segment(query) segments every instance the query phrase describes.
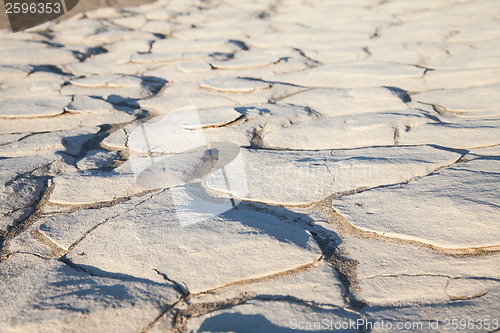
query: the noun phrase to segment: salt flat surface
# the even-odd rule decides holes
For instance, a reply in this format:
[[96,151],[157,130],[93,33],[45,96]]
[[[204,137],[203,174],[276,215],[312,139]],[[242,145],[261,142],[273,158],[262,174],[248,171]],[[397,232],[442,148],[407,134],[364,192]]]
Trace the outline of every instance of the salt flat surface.
[[[336,209],[355,225],[363,229],[428,243],[442,247],[451,247],[464,248],[469,246],[478,247],[499,247],[499,231],[497,222],[498,218],[499,194],[498,173],[499,161],[495,159],[495,155],[484,155],[440,171],[426,177],[404,184],[381,188],[337,199],[333,204]],[[404,213],[399,218],[394,219],[402,209]]]
[[0,29],[0,332],[124,331],[129,332],[178,332],[193,331],[290,332],[295,322],[369,320],[424,322],[448,318],[499,319],[500,282],[499,258],[500,60],[499,6],[495,0],[357,1],[201,1],[163,0],[128,8],[102,8],[15,34]]
[[1,112],[0,117],[5,118],[16,118],[23,117],[32,118],[37,116],[42,117],[46,117],[59,115],[64,112],[64,107],[72,100],[68,97],[60,96],[55,96],[49,99],[47,97],[29,98],[15,99],[17,100],[6,99],[0,104]]
[[[429,174],[440,168],[454,163],[460,156],[459,154],[425,147],[381,147],[370,149],[301,151],[243,150],[242,155],[245,162],[245,171],[248,178],[248,192],[244,199],[279,204],[307,204],[323,199],[334,194],[379,186],[399,183],[414,178]],[[207,182],[208,186],[224,192],[224,184],[214,178]],[[234,184],[236,196],[237,190],[240,186]]]
[[[308,264],[321,256],[321,252],[310,235],[299,227],[291,225],[284,233],[281,220],[256,213],[250,214],[244,211],[231,212],[219,219],[187,228],[178,228],[165,212],[157,218],[159,225],[155,226],[148,225],[148,230],[155,229],[158,237],[151,238],[148,232],[144,235],[142,222],[143,217],[139,215],[139,221],[130,223],[125,229],[117,224],[121,224],[119,219],[102,227],[98,233],[89,236],[75,247],[76,251],[85,252],[86,256],[80,258],[70,256],[77,264],[90,265],[112,272],[129,274],[144,278],[158,276],[154,268],[175,280],[182,280],[188,289],[195,293],[225,285],[240,280],[264,276]],[[104,255],[99,246],[111,246],[106,235],[110,232],[116,235],[116,258]],[[277,254],[264,262],[260,259],[270,251]],[[136,246],[130,246],[125,242],[128,238],[135,239]],[[130,221],[134,220],[135,213],[123,216]],[[143,252],[143,248],[155,247],[154,252]],[[247,234],[253,234],[252,239],[247,239]],[[130,259],[134,264],[130,266]]]

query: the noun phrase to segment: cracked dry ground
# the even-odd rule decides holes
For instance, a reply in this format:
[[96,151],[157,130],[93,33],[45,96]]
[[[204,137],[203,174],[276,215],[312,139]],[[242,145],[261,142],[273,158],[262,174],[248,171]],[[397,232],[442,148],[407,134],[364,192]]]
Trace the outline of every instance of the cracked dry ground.
[[[195,331],[282,332],[290,330],[290,322],[367,320],[402,321],[444,320],[448,318],[499,319],[500,315],[500,93],[500,8],[496,0],[388,1],[369,0],[197,1],[170,0],[126,9],[102,9],[22,33],[0,31],[0,332],[34,332],[99,331],[126,332]],[[130,135],[139,125],[156,121],[189,104],[197,107],[201,126],[188,128],[192,133],[201,132],[209,141],[235,143],[244,162],[247,189],[237,207],[203,222],[181,227],[169,189],[139,187],[132,172]],[[222,196],[226,190],[208,173],[196,181],[212,197]]]

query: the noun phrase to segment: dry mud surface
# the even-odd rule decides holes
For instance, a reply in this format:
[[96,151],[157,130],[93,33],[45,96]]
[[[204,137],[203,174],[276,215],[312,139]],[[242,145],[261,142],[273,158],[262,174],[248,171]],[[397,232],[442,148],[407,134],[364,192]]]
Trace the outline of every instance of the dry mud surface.
[[497,330],[500,309],[500,9],[496,0],[410,1],[403,0],[307,1],[198,1],[170,0],[124,8],[102,8],[16,34],[0,29],[0,332],[231,332],[330,331],[343,326],[348,332],[397,331],[397,323],[409,324],[413,331],[460,331],[489,332]]

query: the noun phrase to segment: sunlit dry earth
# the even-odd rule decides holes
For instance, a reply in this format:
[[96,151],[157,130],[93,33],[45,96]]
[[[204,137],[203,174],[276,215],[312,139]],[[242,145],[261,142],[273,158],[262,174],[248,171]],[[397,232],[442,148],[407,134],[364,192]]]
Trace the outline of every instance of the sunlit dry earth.
[[[283,332],[296,329],[370,331],[370,323],[390,322],[396,332],[398,323],[413,325],[411,331],[460,331],[450,325],[449,319],[466,319],[466,329],[484,333],[498,329],[500,289],[500,8],[495,0],[447,1],[256,1],[160,1],[133,7],[93,9],[81,1],[78,15],[15,34],[0,29],[0,332],[121,331],[139,332],[192,331]],[[336,326],[356,322],[358,326]]]

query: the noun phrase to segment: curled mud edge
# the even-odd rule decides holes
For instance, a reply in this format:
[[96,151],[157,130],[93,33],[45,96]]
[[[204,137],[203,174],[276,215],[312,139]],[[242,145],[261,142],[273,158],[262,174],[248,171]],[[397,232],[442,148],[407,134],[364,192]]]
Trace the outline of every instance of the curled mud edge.
[[360,238],[382,241],[388,241],[400,244],[405,244],[423,248],[435,253],[448,256],[459,257],[469,257],[493,254],[500,252],[500,244],[491,246],[481,247],[459,248],[453,248],[443,247],[425,242],[411,237],[406,238],[392,233],[383,233],[359,227],[354,225],[345,217],[334,209],[332,205],[333,196],[331,196],[311,206],[310,209],[316,212],[320,212],[328,223],[335,225],[344,234]]
[[42,214],[43,208],[47,203],[51,194],[55,187],[55,185],[51,178],[47,178],[45,186],[45,189],[37,203],[35,203],[35,208],[34,212],[27,217],[27,218],[12,226],[8,229],[6,235],[1,239],[0,246],[0,263],[7,259],[12,253],[8,249],[10,240],[13,239],[26,231],[39,219]]
[[[217,302],[194,303],[190,304],[190,300],[208,294],[215,294],[219,291],[232,287],[249,285],[303,272],[317,266],[318,262],[324,260],[323,255],[309,263],[284,271],[264,276],[240,280],[215,288],[196,293],[192,293],[183,286],[180,286],[179,282],[171,280],[164,274],[155,269],[156,272],[164,277],[164,279],[176,285],[178,291],[181,295],[180,299],[172,305],[167,306],[154,321],[141,331],[146,333],[167,317],[171,317],[172,324],[174,332],[185,332],[188,319],[201,316],[218,310],[243,304],[247,301],[264,297],[253,292],[240,292],[237,297],[222,300]],[[304,305],[314,306],[304,301]]]

